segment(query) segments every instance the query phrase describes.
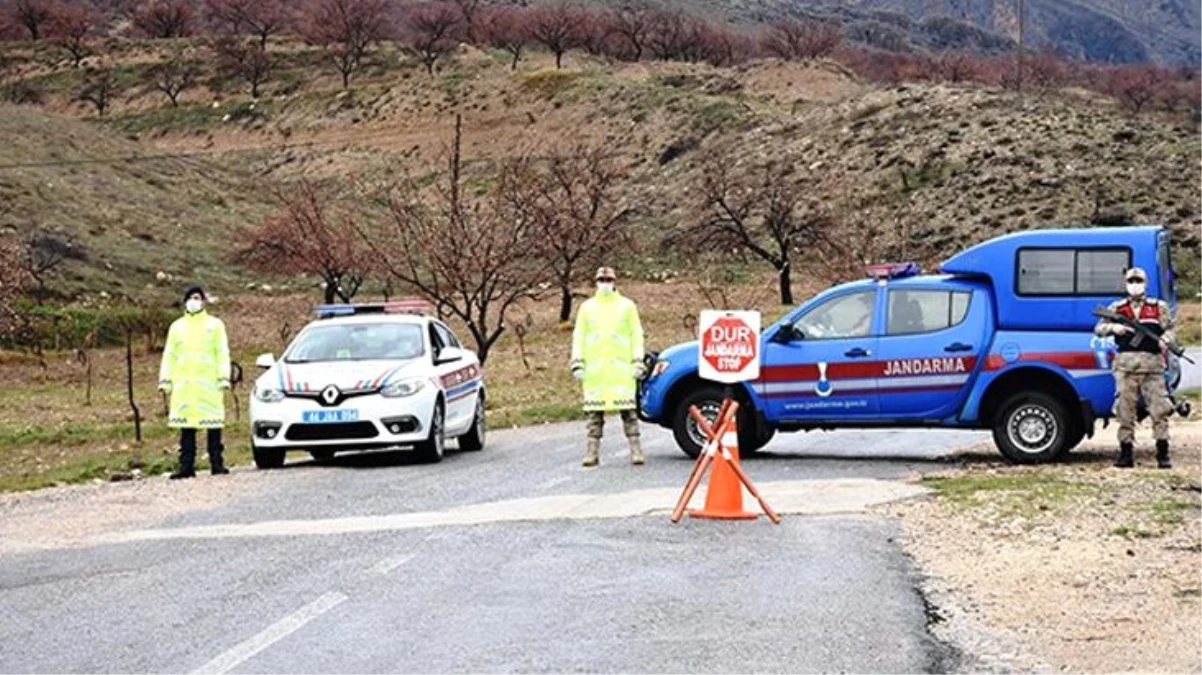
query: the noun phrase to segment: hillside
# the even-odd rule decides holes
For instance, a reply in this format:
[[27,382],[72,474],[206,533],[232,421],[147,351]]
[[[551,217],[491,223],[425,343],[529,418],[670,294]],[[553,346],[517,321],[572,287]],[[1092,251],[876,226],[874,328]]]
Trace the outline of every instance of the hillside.
[[[264,186],[304,177],[383,186],[403,175],[428,176],[439,170],[455,112],[464,115],[466,155],[480,185],[487,185],[495,160],[521,153],[563,153],[580,143],[606,146],[627,169],[626,199],[639,206],[640,253],[623,264],[649,276],[684,265],[691,250],[659,247],[664,235],[693,222],[700,168],[707,155],[721,151],[735,167],[782,161],[797,167],[792,179],[804,182],[814,204],[836,215],[847,238],[849,259],[919,257],[931,263],[970,243],[1019,228],[1129,221],[1163,223],[1175,228],[1183,271],[1196,281],[1200,218],[1197,126],[1178,113],[1134,116],[1103,97],[1074,90],[1034,97],[978,87],[918,84],[887,88],[860,81],[838,64],[759,61],[733,68],[663,63],[609,64],[573,53],[559,72],[546,54],[534,54],[512,73],[504,55],[463,47],[433,78],[405,57],[386,52],[374,54],[372,65],[346,93],[322,61],[299,49],[280,55],[292,70],[277,71],[263,98],[253,103],[237,93],[188,92],[175,109],[156,93],[133,88],[104,122],[80,122],[26,108],[5,108],[0,135],[11,140],[13,162],[39,162],[146,154],[186,154],[193,158],[105,164],[54,164],[0,171],[0,193],[16,206],[1,222],[16,226],[33,221],[78,240],[85,254],[61,281],[68,290],[87,287],[127,293],[153,283],[156,271],[223,284],[242,282],[246,275],[224,262],[233,228],[262,216]],[[44,106],[60,115],[88,114],[68,99],[50,96]]]
[[[1026,0],[1027,44],[1036,49],[1050,47],[1064,55],[1109,63],[1137,63],[1152,60],[1165,64],[1197,66],[1202,58],[1202,6],[1192,0]],[[903,45],[926,49],[954,47],[991,51],[1018,43],[1017,0],[711,0],[737,15],[756,22],[780,13],[824,14],[840,18],[860,43],[876,41],[878,46]]]
[[231,231],[259,219],[267,205],[254,191],[253,179],[230,171],[206,158],[155,158],[156,149],[128,140],[94,124],[45,114],[31,107],[0,105],[0,138],[4,147],[0,168],[0,231],[39,232],[45,246],[67,251],[64,264],[52,272],[52,289],[65,294],[106,292],[111,295],[144,295],[148,286],[156,285],[159,271],[181,279],[203,279],[229,286],[247,276],[223,260]]

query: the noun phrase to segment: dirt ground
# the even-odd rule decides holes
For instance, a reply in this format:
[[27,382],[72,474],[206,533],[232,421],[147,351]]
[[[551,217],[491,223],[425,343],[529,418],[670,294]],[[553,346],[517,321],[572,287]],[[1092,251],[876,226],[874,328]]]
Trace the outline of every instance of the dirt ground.
[[1104,429],[1072,453],[1069,464],[1046,467],[1015,467],[1002,464],[988,445],[964,455],[963,466],[940,477],[922,479],[937,489],[933,498],[896,504],[886,510],[904,522],[907,549],[926,574],[927,597],[937,609],[933,632],[966,652],[963,669],[969,672],[1111,672],[1202,673],[1202,540],[1199,529],[1199,476],[1202,453],[1202,423],[1195,417],[1174,426],[1174,470],[1155,470],[1151,432],[1145,427],[1138,436],[1137,468],[1128,472],[1112,468],[1115,428]]

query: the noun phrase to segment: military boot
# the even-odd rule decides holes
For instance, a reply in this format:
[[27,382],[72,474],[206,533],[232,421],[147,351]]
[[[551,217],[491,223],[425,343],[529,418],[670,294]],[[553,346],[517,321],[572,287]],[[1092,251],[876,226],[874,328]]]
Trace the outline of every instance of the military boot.
[[599,459],[600,439],[593,439],[591,438],[588,440],[586,454],[581,465],[585,467],[593,467],[598,465]]
[[641,442],[639,437],[630,437],[629,439],[631,461],[632,465],[642,465],[646,463],[646,459],[641,447]]
[[1156,457],[1158,469],[1168,469],[1172,468],[1170,457],[1169,446],[1168,440],[1156,440]]
[[1134,460],[1133,451],[1134,453],[1133,443],[1126,442],[1120,444],[1120,452],[1118,457],[1113,466],[1119,468],[1132,468],[1134,465]]
[[196,475],[194,469],[188,468],[181,466],[177,471],[169,475],[169,479],[173,480],[193,478]]

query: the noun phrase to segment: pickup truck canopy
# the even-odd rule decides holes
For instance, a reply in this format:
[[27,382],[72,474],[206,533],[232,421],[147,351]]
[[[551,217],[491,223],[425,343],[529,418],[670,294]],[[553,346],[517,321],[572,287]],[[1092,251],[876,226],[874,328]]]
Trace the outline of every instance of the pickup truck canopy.
[[1036,230],[1016,233],[990,240],[952,256],[941,265],[940,271],[946,274],[987,279],[993,287],[996,302],[998,329],[1073,331],[1091,329],[1096,320],[1091,314],[1093,306],[1108,304],[1126,294],[1122,272],[1133,266],[1143,267],[1148,273],[1148,295],[1176,305],[1172,289],[1171,257],[1169,253],[1169,232],[1160,226]]

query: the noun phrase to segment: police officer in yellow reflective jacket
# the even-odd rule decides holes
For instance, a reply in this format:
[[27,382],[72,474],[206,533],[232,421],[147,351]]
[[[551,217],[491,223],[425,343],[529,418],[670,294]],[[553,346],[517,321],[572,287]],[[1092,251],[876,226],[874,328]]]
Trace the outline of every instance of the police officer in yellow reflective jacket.
[[184,294],[185,314],[170,325],[159,374],[159,389],[170,395],[169,427],[180,429],[180,462],[178,471],[169,477],[175,479],[194,477],[198,429],[207,429],[207,447],[212,475],[227,474],[223,459],[222,431],[225,413],[224,409],[225,391],[230,387],[230,362],[226,330],[223,322],[205,312],[206,295],[200,287],[191,287]]
[[640,433],[636,409],[637,380],[644,375],[644,338],[638,311],[634,302],[624,297],[615,288],[616,276],[613,268],[601,267],[595,272],[596,294],[580,306],[574,329],[571,356],[571,371],[583,384],[583,410],[588,414],[588,443],[583,465],[587,467],[597,466],[606,412],[619,412],[630,447],[631,463],[638,465],[646,463],[640,442]]

